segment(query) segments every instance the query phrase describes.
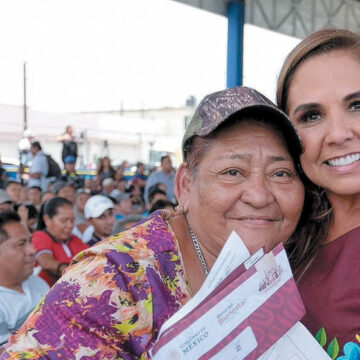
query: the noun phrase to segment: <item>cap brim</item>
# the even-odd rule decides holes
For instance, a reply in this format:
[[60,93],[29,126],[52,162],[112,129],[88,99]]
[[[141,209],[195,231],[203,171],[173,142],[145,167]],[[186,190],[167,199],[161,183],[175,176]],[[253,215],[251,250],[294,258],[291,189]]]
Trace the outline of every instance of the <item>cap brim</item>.
[[[288,118],[287,115],[278,108],[274,106],[263,104],[254,104],[235,111],[226,118],[220,123],[214,124],[214,126],[200,129],[194,136],[206,137],[215,131],[218,128],[234,117],[242,116],[244,119],[248,117],[256,119],[260,119],[266,123],[269,123],[275,126],[283,135],[289,151],[293,158],[297,160],[303,151],[301,141],[297,133],[295,128]],[[185,144],[192,138],[188,138],[183,145],[183,155],[185,160]]]

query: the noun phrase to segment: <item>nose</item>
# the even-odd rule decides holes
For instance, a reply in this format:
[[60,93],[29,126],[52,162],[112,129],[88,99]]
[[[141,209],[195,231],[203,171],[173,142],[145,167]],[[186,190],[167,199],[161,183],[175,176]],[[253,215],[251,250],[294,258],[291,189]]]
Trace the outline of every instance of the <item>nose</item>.
[[107,216],[106,221],[107,225],[112,227],[115,221],[115,216],[114,214],[112,215]]
[[329,121],[325,123],[327,126],[326,138],[326,142],[330,145],[342,145],[346,142],[350,140],[354,137],[354,134],[351,122],[345,118],[345,115],[335,114],[329,116]]
[[31,256],[35,256],[36,252],[36,250],[33,244],[31,244],[33,243],[29,241],[27,245],[27,255]]
[[269,185],[265,175],[261,174],[253,174],[248,178],[246,186],[240,197],[241,201],[255,208],[263,208],[271,204],[274,200],[274,196]]

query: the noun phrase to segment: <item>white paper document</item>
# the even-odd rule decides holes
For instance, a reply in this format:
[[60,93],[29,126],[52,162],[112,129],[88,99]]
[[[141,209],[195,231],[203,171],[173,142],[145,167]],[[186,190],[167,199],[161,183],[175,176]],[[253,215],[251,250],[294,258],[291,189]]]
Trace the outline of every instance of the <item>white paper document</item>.
[[331,359],[316,340],[311,335],[308,331],[302,324],[298,322],[266,352],[258,359],[261,360],[327,360]]
[[[225,244],[219,256],[198,293],[182,308],[163,324],[156,342],[149,352],[154,360],[200,360],[212,359],[239,360],[243,359],[254,360],[305,360],[309,359],[324,360],[331,359],[307,330],[298,322],[306,312],[296,287],[286,253],[281,243],[267,255],[262,248],[251,257],[240,237],[234,231]],[[282,304],[279,308],[276,304]]]

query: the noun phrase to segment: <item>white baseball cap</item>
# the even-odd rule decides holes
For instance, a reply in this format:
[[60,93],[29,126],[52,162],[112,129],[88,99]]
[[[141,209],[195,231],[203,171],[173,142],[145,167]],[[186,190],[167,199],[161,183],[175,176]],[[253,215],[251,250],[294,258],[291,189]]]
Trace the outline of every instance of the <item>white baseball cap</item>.
[[91,197],[87,200],[87,201],[84,208],[84,214],[86,219],[95,218],[97,218],[101,216],[107,209],[111,209],[115,207],[112,201],[107,197],[102,195],[96,195]]

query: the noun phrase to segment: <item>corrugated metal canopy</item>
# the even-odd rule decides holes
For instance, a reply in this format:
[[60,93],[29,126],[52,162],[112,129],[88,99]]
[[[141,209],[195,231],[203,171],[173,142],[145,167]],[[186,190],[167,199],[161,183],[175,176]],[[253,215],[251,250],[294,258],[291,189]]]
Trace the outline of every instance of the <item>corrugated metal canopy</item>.
[[[304,37],[310,33],[323,28],[330,27],[346,28],[347,29],[360,32],[360,0],[245,0],[246,22],[261,27],[282,33],[300,38]],[[229,0],[174,0],[179,2],[221,15],[227,16],[226,6]]]

